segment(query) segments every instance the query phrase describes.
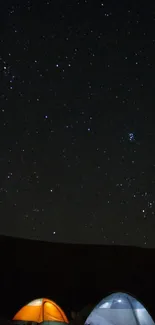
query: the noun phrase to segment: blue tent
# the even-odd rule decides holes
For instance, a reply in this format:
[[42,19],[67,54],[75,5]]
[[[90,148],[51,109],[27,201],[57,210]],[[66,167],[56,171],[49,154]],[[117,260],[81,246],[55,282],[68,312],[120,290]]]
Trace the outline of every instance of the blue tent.
[[114,293],[102,300],[93,310],[88,317],[85,323],[85,325],[155,325],[154,321],[153,320],[143,305],[130,295],[123,293]]

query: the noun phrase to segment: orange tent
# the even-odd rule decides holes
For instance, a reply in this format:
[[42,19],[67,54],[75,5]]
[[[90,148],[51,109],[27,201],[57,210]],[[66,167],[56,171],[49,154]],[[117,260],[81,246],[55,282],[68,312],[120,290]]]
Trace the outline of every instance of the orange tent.
[[44,322],[44,321],[69,323],[67,318],[65,314],[59,306],[54,302],[50,300],[45,298],[40,298],[42,299],[37,299],[31,302],[20,309],[16,314],[13,319],[15,321],[23,321],[30,322],[28,321],[39,323]]

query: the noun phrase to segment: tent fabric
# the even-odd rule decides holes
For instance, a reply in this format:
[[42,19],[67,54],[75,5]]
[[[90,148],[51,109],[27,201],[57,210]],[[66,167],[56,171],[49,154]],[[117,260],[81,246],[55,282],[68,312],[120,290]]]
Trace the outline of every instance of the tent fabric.
[[18,321],[29,321],[39,323],[46,321],[59,322],[64,323],[68,323],[68,320],[65,314],[59,306],[54,302],[50,300],[45,298],[40,298],[42,299],[37,299],[24,306],[24,307],[20,309],[14,317],[13,320]]
[[111,295],[102,300],[93,310],[88,317],[85,323],[85,325],[155,325],[154,321],[153,320],[147,311],[141,303],[139,302],[133,297],[127,294],[123,293],[115,293]]
[[[40,323],[39,323],[39,325],[64,325],[68,324],[66,322],[50,321],[45,321]],[[37,322],[27,321],[19,321],[16,320],[12,322],[17,325],[38,325],[38,322],[37,324]]]
[[40,325],[66,325],[66,322],[52,321],[53,322],[49,321],[45,321],[39,324]]

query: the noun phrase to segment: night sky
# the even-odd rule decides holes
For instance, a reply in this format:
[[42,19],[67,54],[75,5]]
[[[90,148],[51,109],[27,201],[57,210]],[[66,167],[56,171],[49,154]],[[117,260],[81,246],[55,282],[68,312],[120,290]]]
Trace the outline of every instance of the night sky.
[[136,245],[144,247],[155,247],[155,101],[155,6],[149,2],[143,7],[141,1],[137,1],[59,0],[23,0],[17,1],[5,0],[0,9],[0,216],[0,233],[32,239],[63,242],[121,245]]

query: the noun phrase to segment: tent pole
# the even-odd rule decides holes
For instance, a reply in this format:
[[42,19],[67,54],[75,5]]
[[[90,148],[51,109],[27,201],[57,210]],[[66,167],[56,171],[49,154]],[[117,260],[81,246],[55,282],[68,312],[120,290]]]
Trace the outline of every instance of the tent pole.
[[131,302],[130,301],[130,300],[127,296],[127,299],[130,305],[136,320],[137,325],[140,325],[139,321],[136,314]]

